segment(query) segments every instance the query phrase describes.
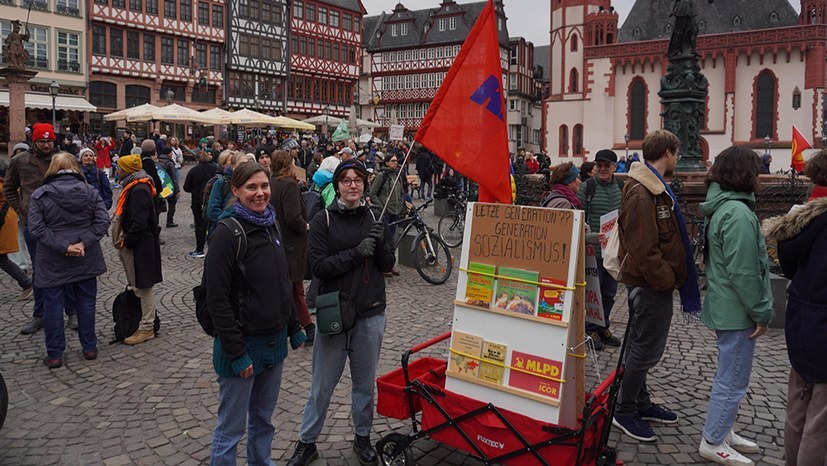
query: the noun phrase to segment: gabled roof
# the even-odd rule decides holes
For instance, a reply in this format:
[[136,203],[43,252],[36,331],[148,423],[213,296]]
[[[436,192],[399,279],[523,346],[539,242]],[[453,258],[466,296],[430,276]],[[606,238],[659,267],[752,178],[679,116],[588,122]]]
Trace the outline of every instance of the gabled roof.
[[548,82],[550,78],[550,46],[546,45],[544,46],[535,46],[534,51],[534,62],[535,66],[540,66],[543,70],[543,76],[542,80],[545,82]]
[[[369,52],[375,52],[419,47],[425,45],[454,44],[460,44],[464,41],[487,2],[480,2],[461,4],[451,1],[444,1],[435,8],[418,10],[408,10],[402,3],[398,3],[392,12],[382,14],[378,16],[371,16],[364,19],[365,28],[363,36],[363,41]],[[439,18],[448,18],[457,17],[457,27],[453,30],[448,28],[444,31],[439,31],[437,26]],[[391,29],[393,23],[400,24],[407,23],[407,35],[401,35],[401,26],[397,36],[392,36]],[[508,43],[508,33],[506,27],[499,35],[500,43],[505,47]],[[497,8],[504,16],[502,2],[497,1]],[[369,33],[371,37],[366,37]]]
[[360,0],[319,0],[319,2],[333,6],[343,9],[348,10],[359,13],[363,15],[367,12],[366,11]]
[[[718,0],[711,4],[704,0],[695,0],[694,5],[699,27],[699,33],[703,35],[792,26],[799,24],[799,17],[788,0]],[[674,1],[654,0],[636,0],[626,20],[620,29],[618,37],[619,42],[626,42],[670,38],[675,19],[670,16],[674,5]]]

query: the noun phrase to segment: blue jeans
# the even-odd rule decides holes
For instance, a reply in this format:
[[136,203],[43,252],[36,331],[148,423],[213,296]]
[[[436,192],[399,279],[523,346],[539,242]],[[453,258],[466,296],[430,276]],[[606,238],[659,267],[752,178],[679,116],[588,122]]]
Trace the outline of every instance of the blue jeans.
[[703,436],[709,444],[720,445],[725,440],[736,419],[740,402],[747,392],[756,343],[755,339],[748,338],[756,329],[752,328],[746,330],[716,331],[719,354],[718,359],[718,369],[715,376],[710,396],[708,411],[703,431]]
[[43,312],[45,339],[48,357],[52,359],[62,359],[66,343],[64,329],[63,309],[69,296],[73,298],[78,320],[78,335],[83,352],[96,350],[97,341],[95,331],[95,314],[97,283],[95,277],[57,287],[42,288]]
[[606,270],[603,265],[602,257],[598,256],[596,258],[599,282],[601,294],[604,317],[606,323],[606,327],[601,327],[595,324],[589,323],[586,324],[586,333],[596,332],[602,335],[610,326],[609,316],[611,311],[614,306],[618,283]]
[[[23,231],[25,242],[30,255],[32,266],[32,284],[34,301],[33,318],[44,318],[44,307],[43,300],[44,298],[43,289],[34,285],[36,272],[35,261],[37,249],[37,242],[26,227]],[[75,314],[75,298],[73,290],[67,290],[64,299],[64,306],[66,315],[70,316]]]
[[385,328],[386,319],[384,314],[358,320],[356,325],[347,335],[351,340],[351,352],[346,350],[346,335],[323,336],[317,332],[313,349],[312,378],[310,394],[304,410],[299,440],[305,443],[314,443],[322,430],[331,398],[343,372],[346,358],[349,359],[352,383],[352,417],[356,434],[360,436],[368,436],[372,428],[374,408],[374,391],[377,365]]
[[219,399],[218,418],[211,445],[210,462],[211,466],[236,465],[237,447],[247,427],[247,461],[249,465],[258,465],[271,466],[275,464],[271,459],[271,451],[275,428],[272,422],[273,413],[277,403],[282,377],[283,361],[275,366],[259,374],[246,379],[239,377],[218,377],[219,391]]

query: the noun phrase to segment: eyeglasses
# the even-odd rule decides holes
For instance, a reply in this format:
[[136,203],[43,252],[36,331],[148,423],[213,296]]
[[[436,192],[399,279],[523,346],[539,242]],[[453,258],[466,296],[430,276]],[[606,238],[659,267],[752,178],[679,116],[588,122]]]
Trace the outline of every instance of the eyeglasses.
[[53,139],[49,138],[47,139],[39,139],[33,142],[43,145],[50,144],[54,144],[55,141]]
[[340,183],[345,186],[355,185],[356,186],[361,186],[364,184],[364,180],[361,178],[349,179],[351,178],[344,178],[338,181]]
[[396,163],[399,161],[396,159],[392,159],[387,162],[391,163]]

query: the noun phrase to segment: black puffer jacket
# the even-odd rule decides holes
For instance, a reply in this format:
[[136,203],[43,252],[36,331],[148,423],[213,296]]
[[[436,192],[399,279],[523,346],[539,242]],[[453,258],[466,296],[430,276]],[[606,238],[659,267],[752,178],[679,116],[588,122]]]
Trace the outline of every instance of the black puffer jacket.
[[246,353],[244,336],[271,335],[286,327],[289,335],[300,329],[292,298],[292,285],[287,274],[287,262],[283,244],[275,229],[267,229],[254,225],[237,217],[247,236],[247,249],[243,261],[246,271],[246,315],[244,328],[240,328],[237,319],[239,306],[235,290],[242,286],[240,273],[236,267],[235,251],[236,241],[230,229],[222,227],[216,228],[210,240],[209,251],[206,258],[207,305],[222,348],[228,358],[233,361]]
[[[374,255],[362,260],[355,249],[361,241],[368,236],[375,217],[379,219],[379,212],[371,213],[368,206],[361,206],[355,209],[346,209],[336,200],[323,212],[315,216],[311,224],[309,244],[309,253],[313,275],[321,280],[319,294],[338,291],[350,297],[354,281],[357,281],[354,302],[359,319],[384,313],[386,305],[385,284],[383,273],[392,270],[395,260],[393,252],[383,240],[378,242]],[[386,225],[385,236],[390,234]]]

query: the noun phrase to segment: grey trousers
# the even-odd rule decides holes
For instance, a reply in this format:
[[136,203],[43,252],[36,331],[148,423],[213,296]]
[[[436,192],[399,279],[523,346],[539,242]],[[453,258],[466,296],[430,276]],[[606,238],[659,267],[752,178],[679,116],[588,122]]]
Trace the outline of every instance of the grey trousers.
[[136,278],[134,263],[134,251],[127,248],[121,248],[119,251],[119,257],[122,263],[129,285],[132,286],[134,292],[141,302],[142,315],[138,330],[153,330],[154,321],[156,313],[156,304],[152,286],[149,288],[138,288],[135,286]]
[[787,416],[785,424],[784,437],[787,465],[792,466],[820,466],[827,465],[827,383],[807,384],[795,370],[791,369],[788,388]]
[[617,415],[630,415],[648,409],[652,402],[646,386],[647,372],[659,362],[664,352],[673,313],[673,292],[659,292],[651,288],[643,287],[631,287],[629,291],[629,303],[634,312],[634,316],[630,323],[630,329],[627,344],[624,372],[616,410]]

